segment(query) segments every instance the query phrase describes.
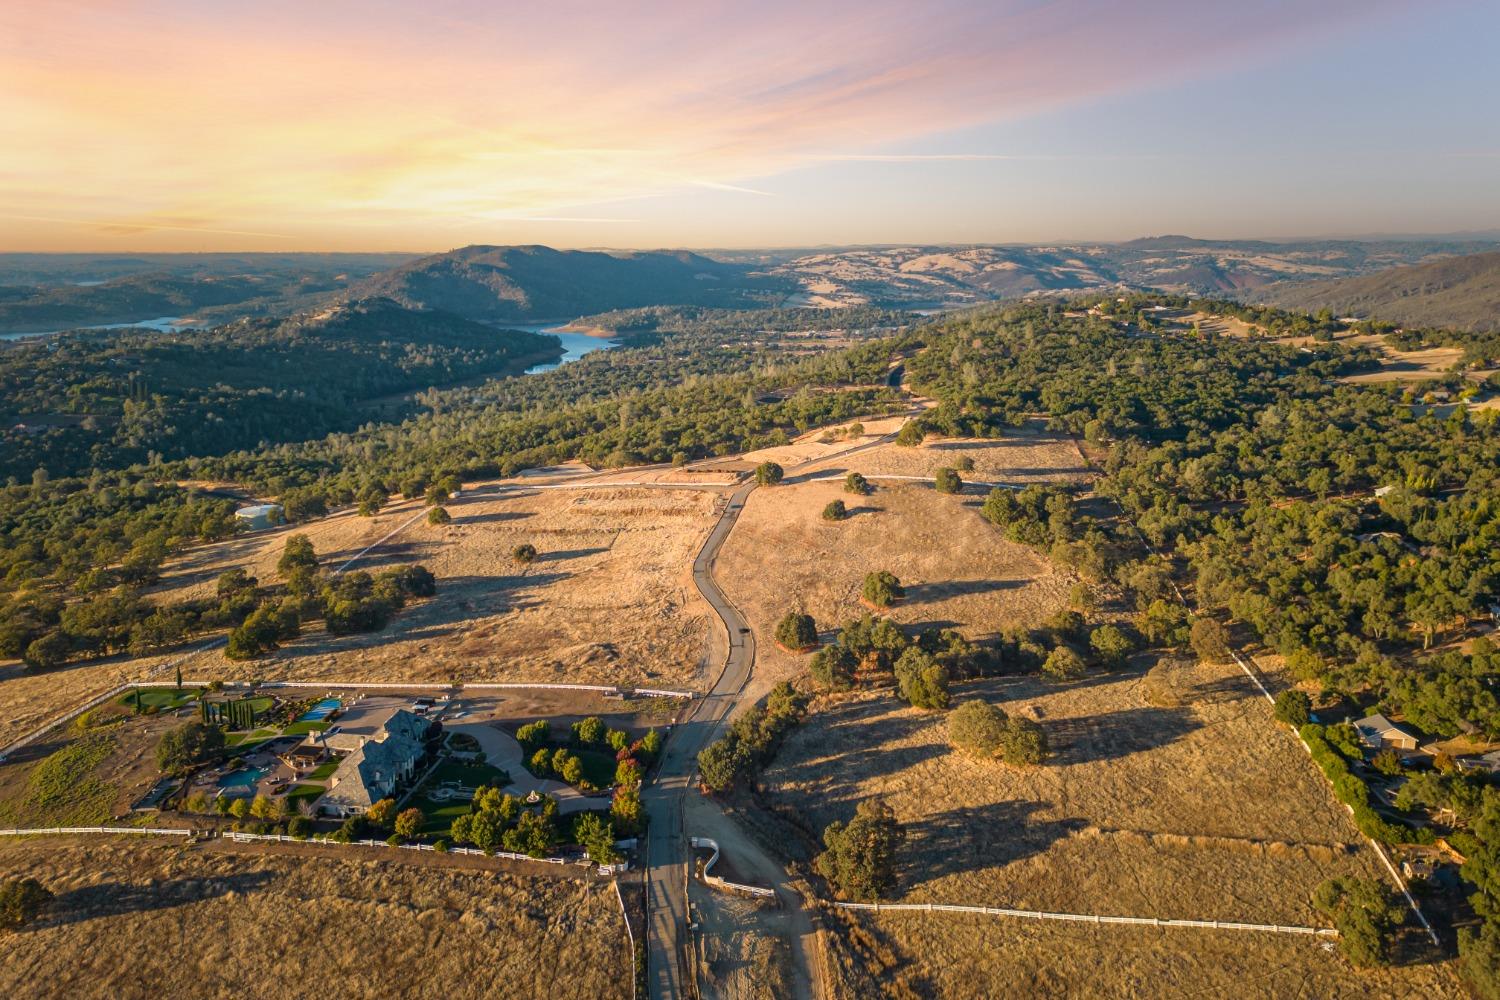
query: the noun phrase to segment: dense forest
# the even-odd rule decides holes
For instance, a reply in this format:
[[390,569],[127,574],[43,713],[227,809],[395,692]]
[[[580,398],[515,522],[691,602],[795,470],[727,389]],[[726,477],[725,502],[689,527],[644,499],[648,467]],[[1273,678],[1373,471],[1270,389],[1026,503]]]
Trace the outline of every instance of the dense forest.
[[304,439],[353,428],[384,415],[367,404],[379,397],[487,374],[518,371],[525,365],[558,356],[555,337],[494,329],[447,314],[404,310],[387,301],[373,300],[286,320],[248,319],[207,330],[170,333],[126,329],[70,333],[43,340],[0,345],[0,477],[30,478],[38,467],[57,478],[96,468],[116,468],[251,447],[260,443]]

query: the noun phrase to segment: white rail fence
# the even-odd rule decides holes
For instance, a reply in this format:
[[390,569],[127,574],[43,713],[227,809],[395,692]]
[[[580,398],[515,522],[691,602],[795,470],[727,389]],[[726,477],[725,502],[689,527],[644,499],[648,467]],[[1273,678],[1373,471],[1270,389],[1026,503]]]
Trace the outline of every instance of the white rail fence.
[[0,829],[0,836],[66,835],[85,834],[122,834],[172,836],[192,836],[193,831],[189,829],[125,827],[65,827],[43,828]]
[[953,904],[913,903],[896,903],[892,904],[835,902],[835,906],[842,909],[875,912],[947,912],[1029,919],[1062,921],[1095,924],[1119,924],[1174,928],[1191,928],[1276,933],[1337,938],[1335,929],[1229,921],[1170,919],[1022,910]]
[[773,889],[757,887],[729,881],[720,877],[710,875],[709,871],[720,858],[720,849],[716,841],[710,838],[691,837],[691,844],[696,849],[708,848],[712,850],[712,855],[705,864],[703,870],[703,879],[706,884],[729,891],[741,892],[762,898],[774,898],[775,894]]
[[[382,840],[365,839],[345,841],[336,840],[328,836],[314,836],[299,838],[281,834],[260,834],[238,831],[227,831],[224,836],[234,843],[269,842],[307,844],[335,847],[355,846],[372,848],[437,852],[434,845],[413,843],[394,845]],[[464,856],[490,857],[516,861],[545,863],[555,865],[575,864],[583,867],[592,863],[586,859],[569,859],[554,857],[539,858],[524,854],[502,851],[486,852],[477,848],[449,847],[445,853]],[[614,865],[598,865],[598,872],[602,875],[613,875],[628,869],[628,865],[622,862]]]
[[[528,689],[586,691],[633,696],[695,699],[701,695],[692,691],[650,688],[625,688],[617,686],[554,683],[475,683],[452,685],[418,682],[369,682],[335,679],[308,681],[224,681],[224,687],[232,689],[308,689],[433,690],[457,687],[461,690],[524,690]],[[61,715],[54,717],[0,750],[0,763],[13,753],[37,741],[50,731],[132,689],[158,688],[165,685],[160,681],[132,681],[115,686]],[[208,688],[212,682],[205,680],[183,680],[181,687]]]

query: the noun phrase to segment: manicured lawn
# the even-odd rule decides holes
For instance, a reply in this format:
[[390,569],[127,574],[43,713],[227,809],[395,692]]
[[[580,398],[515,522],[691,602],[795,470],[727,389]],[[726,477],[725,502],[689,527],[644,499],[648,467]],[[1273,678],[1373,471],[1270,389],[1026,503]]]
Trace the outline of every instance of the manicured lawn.
[[579,750],[578,755],[582,761],[584,778],[597,788],[603,789],[613,785],[616,768],[616,762],[613,756],[590,750]]
[[305,799],[310,802],[321,796],[325,790],[324,785],[306,784],[298,784],[292,786],[288,792],[286,797],[289,802]]
[[447,835],[454,819],[471,811],[468,800],[432,800],[423,793],[446,782],[455,782],[466,788],[476,788],[483,784],[506,783],[510,780],[507,772],[489,765],[447,760],[438,766],[428,780],[407,803],[423,811],[425,819],[422,829],[423,835]]
[[325,721],[302,721],[293,723],[284,728],[282,732],[286,736],[303,735],[314,732],[322,732],[328,729],[331,724]]
[[229,733],[226,737],[226,747],[238,747],[261,743],[278,735],[277,729],[258,729],[250,732]]
[[252,711],[258,715],[266,712],[270,710],[274,703],[274,699],[269,696],[260,696],[249,699],[249,704]]
[[332,775],[342,761],[336,760],[330,760],[322,764],[308,775],[307,780],[315,781],[327,779]]
[[161,688],[143,688],[127,692],[118,699],[116,703],[134,709],[138,692],[141,708],[155,708],[161,711],[171,711],[190,703],[198,696],[199,690],[195,688],[186,688],[165,687]]

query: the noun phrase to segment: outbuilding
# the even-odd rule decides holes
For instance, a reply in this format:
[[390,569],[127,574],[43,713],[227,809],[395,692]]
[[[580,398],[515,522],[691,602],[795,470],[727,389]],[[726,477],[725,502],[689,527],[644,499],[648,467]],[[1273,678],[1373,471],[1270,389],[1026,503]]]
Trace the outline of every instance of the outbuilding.
[[286,520],[282,504],[266,503],[243,507],[236,510],[234,516],[246,530],[262,530],[284,524]]

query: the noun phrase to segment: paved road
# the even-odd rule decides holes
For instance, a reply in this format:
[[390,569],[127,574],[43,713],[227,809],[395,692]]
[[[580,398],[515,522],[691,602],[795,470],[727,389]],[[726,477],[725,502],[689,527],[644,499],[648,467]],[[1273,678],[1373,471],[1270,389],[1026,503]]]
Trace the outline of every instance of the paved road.
[[[650,996],[662,1000],[690,997],[687,886],[691,853],[683,813],[691,798],[694,833],[711,825],[715,839],[735,842],[735,866],[767,876],[788,914],[797,996],[815,996],[821,979],[814,968],[812,925],[779,865],[766,856],[711,804],[697,797],[692,786],[698,752],[714,739],[743,696],[754,665],[755,640],[747,621],[718,586],[713,576],[714,563],[755,485],[752,480],[736,488],[693,563],[693,579],[699,591],[725,625],[728,644],[723,672],[707,695],[694,703],[693,711],[668,740],[656,780],[642,793],[649,825],[647,839],[648,890],[647,971]],[[801,463],[786,470],[789,476],[826,461],[837,460],[890,442],[892,434],[847,450]]]

